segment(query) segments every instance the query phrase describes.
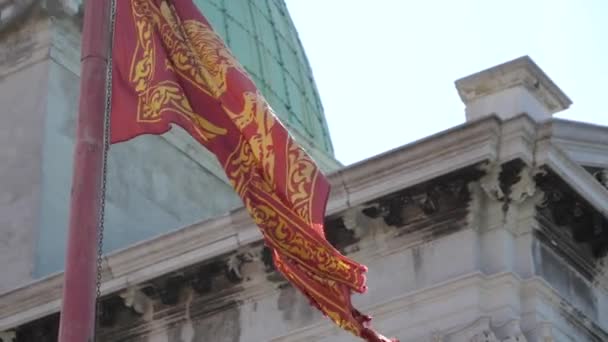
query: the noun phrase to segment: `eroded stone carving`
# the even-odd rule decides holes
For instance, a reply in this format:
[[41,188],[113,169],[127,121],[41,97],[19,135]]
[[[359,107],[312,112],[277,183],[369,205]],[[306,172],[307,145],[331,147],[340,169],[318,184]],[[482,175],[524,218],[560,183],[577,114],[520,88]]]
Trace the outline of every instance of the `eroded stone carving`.
[[123,300],[125,306],[133,309],[137,313],[144,316],[144,318],[151,318],[153,310],[153,303],[151,299],[139,289],[135,287],[129,287],[120,294],[120,296]]
[[432,332],[430,338],[430,342],[443,342],[445,341],[444,337],[445,337],[443,333],[440,331],[437,330]]
[[510,199],[514,202],[519,204],[523,202],[527,199],[533,197],[536,191],[536,184],[534,180],[534,175],[539,172],[534,170],[527,166],[523,166],[518,176],[519,180],[511,186]]
[[369,232],[371,227],[374,223],[374,220],[367,216],[362,213],[363,208],[359,207],[354,207],[356,208],[351,208],[345,211],[342,218],[344,225],[348,230],[353,231],[356,238],[364,237]]
[[262,247],[252,247],[234,254],[229,257],[226,263],[226,276],[231,282],[236,283],[246,280],[250,280],[264,277],[265,270],[264,257]]
[[554,342],[555,340],[553,336],[552,324],[548,322],[540,322],[530,333],[530,342]]
[[59,0],[62,5],[64,10],[70,15],[74,15],[78,13],[78,12],[82,10],[82,2],[84,1],[74,0]]
[[479,332],[473,336],[470,340],[470,342],[500,342],[496,337],[494,333],[490,330],[484,330],[480,332]]
[[359,207],[351,208],[345,211],[342,217],[343,222],[346,229],[353,232],[355,239],[359,239],[365,236],[374,230],[386,231],[389,227],[382,218],[373,218],[363,212],[370,208],[377,208],[374,206],[371,207]]
[[[365,222],[370,224],[376,229],[383,229],[387,227],[394,227],[400,229],[412,223],[427,219],[440,213],[452,212],[465,205],[470,200],[469,196],[468,185],[473,179],[468,179],[466,174],[461,178],[450,177],[439,179],[388,195],[364,206],[358,210],[370,219]],[[357,220],[362,221],[356,211],[344,215],[345,226],[350,229],[357,229]],[[383,219],[383,223],[375,219]]]
[[408,194],[404,192],[400,192],[400,193],[383,198],[377,203],[368,206],[362,210],[364,214],[373,219],[381,217],[388,226],[399,227],[403,226],[406,220],[403,214],[403,210],[404,206],[412,202],[412,200]]
[[429,215],[433,214],[439,211],[438,195],[436,191],[428,191],[412,197],[413,200],[423,212],[424,214]]
[[491,317],[482,317],[477,320],[464,328],[458,331],[447,334],[444,340],[447,342],[500,342],[496,337],[491,327]]
[[481,187],[488,196],[492,199],[498,201],[502,201],[505,199],[505,195],[502,189],[501,189],[499,176],[502,171],[502,164],[491,162],[493,163],[485,163],[480,166],[480,169],[485,172],[484,176],[480,178],[479,182]]
[[608,188],[608,169],[604,169],[594,173],[595,178],[605,187]]
[[190,281],[190,286],[197,294],[202,295],[209,293],[213,287],[214,274],[215,274],[218,267],[217,263],[206,263],[206,264],[199,266],[196,272],[195,271]]
[[234,282],[242,281],[243,277],[240,271],[243,260],[242,260],[240,255],[236,254],[229,256],[227,263],[227,275],[228,279]]
[[494,330],[501,342],[527,342],[527,340],[522,331],[521,332],[520,321],[515,319],[508,322],[501,326],[494,328]]
[[181,290],[184,288],[185,280],[183,274],[173,274],[162,281],[160,288],[159,287],[158,292],[161,302],[166,305],[174,305],[179,302]]
[[437,333],[433,333],[432,338],[442,337],[437,341],[454,342],[528,342],[520,327],[520,322],[517,318],[498,326],[493,324],[491,317],[482,317],[463,329],[447,334],[444,336]]
[[3,332],[0,332],[0,342],[16,342],[16,333],[13,331],[7,331]]
[[608,255],[606,255],[597,262],[597,268],[598,272],[596,276],[593,281],[593,285],[605,289],[603,290],[608,290]]

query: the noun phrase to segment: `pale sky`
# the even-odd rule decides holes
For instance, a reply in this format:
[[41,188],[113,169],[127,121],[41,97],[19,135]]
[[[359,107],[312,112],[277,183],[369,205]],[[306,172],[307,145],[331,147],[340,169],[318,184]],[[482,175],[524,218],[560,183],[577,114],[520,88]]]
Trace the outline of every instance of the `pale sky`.
[[347,165],[433,134],[464,122],[464,107],[453,84],[457,79],[524,55],[529,55],[572,100],[574,104],[566,111],[558,113],[556,117],[608,126],[608,104],[602,101],[608,97],[608,0],[418,0],[285,0],[308,56],[324,107],[337,158]]

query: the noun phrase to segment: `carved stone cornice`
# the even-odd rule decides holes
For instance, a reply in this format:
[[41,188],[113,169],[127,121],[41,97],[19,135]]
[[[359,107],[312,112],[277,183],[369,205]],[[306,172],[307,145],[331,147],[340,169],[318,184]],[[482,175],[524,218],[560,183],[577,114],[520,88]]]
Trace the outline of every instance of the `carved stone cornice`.
[[551,141],[565,153],[575,164],[603,168],[608,168],[608,127],[589,123],[560,119],[555,119],[546,124],[546,129],[550,129],[551,133]]
[[[353,165],[330,176],[333,191],[346,193],[345,202],[340,202],[330,199],[327,213],[332,214],[334,207],[340,211],[352,206],[363,205],[371,200],[391,194],[398,190],[408,188],[484,161],[497,159],[498,153],[497,139],[500,133],[500,123],[494,116],[466,125],[460,126],[432,137],[374,157]],[[365,181],[373,173],[373,181]]]
[[[522,159],[525,165],[545,166],[553,170],[595,208],[604,208],[603,213],[608,212],[608,191],[600,187],[595,179],[571,161],[544,136],[539,136],[528,118],[522,116],[502,123],[494,117],[461,126],[348,167],[329,176],[332,187],[327,210],[328,217],[340,216],[347,209],[376,202],[386,196],[490,160],[497,161],[501,166],[516,157]],[[131,286],[143,283],[204,262],[222,255],[228,255],[252,243],[259,242],[262,238],[259,230],[247,215],[243,208],[229,214],[174,231],[157,238],[135,244],[107,256],[101,294],[106,295],[119,292]],[[60,306],[62,275],[56,274],[0,295],[0,329],[9,329],[57,312]],[[437,207],[433,191],[422,190],[411,195],[408,207],[424,218],[426,213],[433,212]],[[205,291],[210,285],[200,279],[191,281],[200,290]],[[440,199],[438,212],[430,216],[438,218],[444,204]],[[415,221],[406,226],[405,232],[416,228]],[[529,198],[523,186],[522,197]],[[509,128],[509,136],[500,136]],[[452,221],[450,217],[442,217],[447,223]],[[422,224],[428,226],[428,221],[421,220]],[[404,218],[411,219],[413,215],[409,214]],[[527,127],[523,131],[516,127]]]
[[[254,300],[276,290],[284,281],[279,279],[280,283],[268,276],[275,271],[268,269],[264,263],[263,246],[255,245],[198,265],[132,286],[116,294],[105,296],[100,303],[101,310],[102,334],[111,340],[115,338],[125,338],[143,333],[149,333],[155,329],[162,329],[162,324],[154,323],[172,319],[179,319],[183,315],[184,305],[189,307],[191,302],[202,303],[209,303],[209,311],[217,310],[216,306],[231,305],[241,300]],[[202,314],[207,311],[203,308],[196,307],[197,314]]]
[[[252,243],[256,243],[261,238],[259,230],[249,218],[244,210],[238,210],[226,216],[216,218],[200,224],[185,228],[155,239],[139,243],[119,252],[107,256],[101,294],[107,295],[138,284],[144,284],[158,277],[168,275],[188,267],[207,267],[205,266],[193,266],[225,254],[232,255]],[[55,312],[59,309],[62,279],[59,274],[48,279],[31,284],[10,294],[0,295],[0,327],[11,327]],[[461,191],[467,192],[459,181],[443,184],[432,190],[446,195],[440,196],[439,206],[451,203],[459,203],[464,205],[462,212],[464,217],[466,210],[466,201],[462,202]],[[411,200],[411,208],[422,215],[430,208],[428,204],[429,196],[425,195]],[[208,283],[214,279],[194,278],[191,281],[197,291],[209,291],[213,285]],[[267,272],[267,279],[274,281],[284,281],[274,271]],[[267,256],[262,258],[264,269],[272,269],[272,265]],[[234,265],[238,265],[236,257],[232,264],[235,281],[244,276],[235,272]],[[453,226],[458,225],[449,216],[441,219]],[[8,301],[9,297],[17,302]],[[422,221],[420,225],[427,225]],[[414,195],[421,194],[415,191]]]
[[608,218],[608,190],[598,185],[597,180],[582,167],[574,162],[560,149],[551,143],[549,139],[545,139],[537,143],[537,165],[545,167],[553,172],[583,199],[604,216]]
[[480,172],[473,167],[464,169],[428,182],[421,183],[414,187],[387,195],[372,202],[367,202],[360,212],[372,219],[377,226],[378,218],[385,222],[383,226],[389,226],[397,228],[403,233],[425,228],[429,228],[449,216],[452,220],[453,225],[457,225],[457,220],[466,217],[466,209],[470,196],[467,184],[480,176]]

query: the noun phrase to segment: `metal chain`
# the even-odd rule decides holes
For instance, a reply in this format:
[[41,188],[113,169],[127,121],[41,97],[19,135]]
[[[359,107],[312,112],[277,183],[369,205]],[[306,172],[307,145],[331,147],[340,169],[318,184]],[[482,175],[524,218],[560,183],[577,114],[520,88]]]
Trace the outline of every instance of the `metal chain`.
[[107,184],[107,171],[108,155],[110,147],[110,120],[112,96],[112,52],[113,46],[116,15],[116,0],[110,0],[110,23],[109,27],[110,33],[110,48],[107,57],[106,71],[105,92],[104,125],[102,171],[99,221],[98,232],[97,276],[96,283],[96,311],[97,313],[95,323],[95,339],[97,339],[97,330],[99,318],[101,315],[101,289],[103,265],[103,243],[105,219],[105,211]]

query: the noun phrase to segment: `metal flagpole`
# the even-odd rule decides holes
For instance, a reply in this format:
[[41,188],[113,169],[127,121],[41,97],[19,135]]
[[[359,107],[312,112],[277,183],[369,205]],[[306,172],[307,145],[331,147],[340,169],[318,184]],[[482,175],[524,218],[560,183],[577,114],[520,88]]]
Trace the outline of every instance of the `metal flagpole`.
[[113,1],[101,0],[86,0],[85,5],[81,52],[81,73],[79,110],[77,123],[71,195],[70,215],[65,268],[62,306],[58,342],[92,342],[94,337],[96,310],[96,263],[98,251],[98,232],[102,195],[102,184],[104,152],[104,113],[106,109],[106,73],[109,54],[111,52],[110,7]]

